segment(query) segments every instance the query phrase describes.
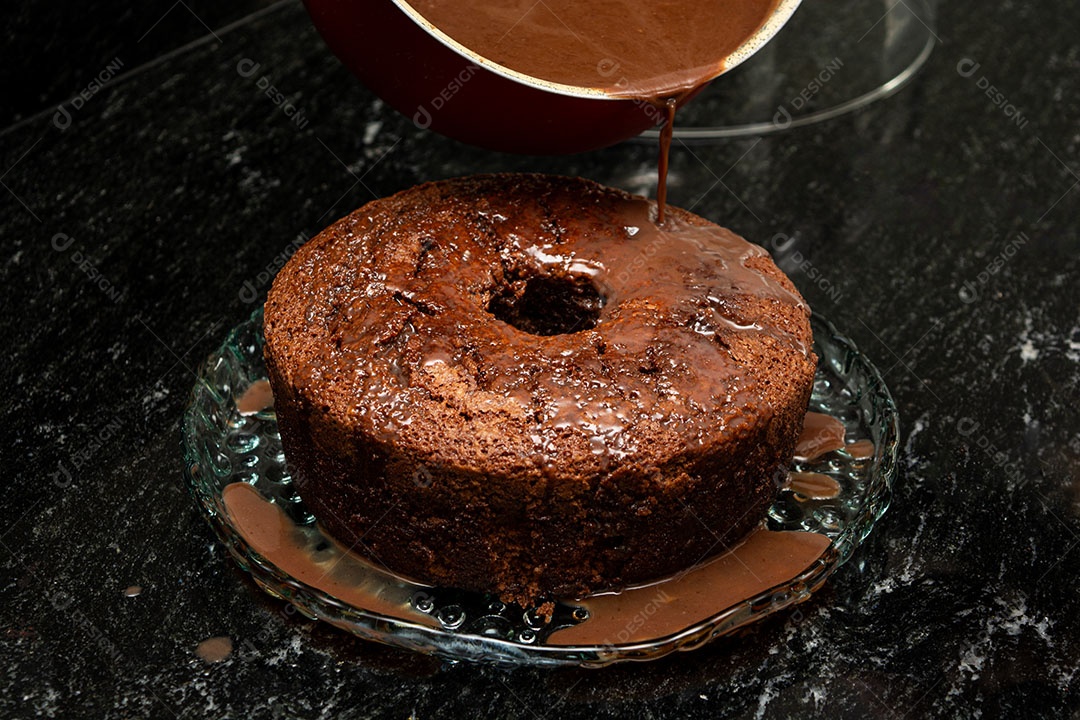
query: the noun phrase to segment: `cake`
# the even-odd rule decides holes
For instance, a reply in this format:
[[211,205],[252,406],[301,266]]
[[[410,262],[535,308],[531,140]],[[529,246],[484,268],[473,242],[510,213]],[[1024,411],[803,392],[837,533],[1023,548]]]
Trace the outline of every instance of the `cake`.
[[815,367],[808,307],[763,249],[687,211],[673,208],[658,228],[654,202],[578,178],[504,174],[467,177],[425,184],[366,205],[330,226],[299,249],[275,278],[265,309],[265,358],[287,462],[302,499],[329,534],[372,562],[418,582],[487,593],[524,605],[644,583],[676,572],[729,548],[761,523],[786,472],[808,403]]

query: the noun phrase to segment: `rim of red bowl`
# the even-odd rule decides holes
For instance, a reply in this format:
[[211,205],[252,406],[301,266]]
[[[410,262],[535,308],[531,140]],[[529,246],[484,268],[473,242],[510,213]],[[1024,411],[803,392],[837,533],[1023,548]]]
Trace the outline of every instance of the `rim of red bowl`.
[[[451,38],[426,19],[404,0],[391,0],[401,11],[429,34],[448,48],[492,72],[508,79],[552,93],[574,97],[615,100],[627,100],[625,96],[613,95],[601,89],[567,85],[529,76],[487,59]],[[778,0],[775,9],[758,30],[723,60],[720,71],[708,79],[714,79],[739,65],[758,51],[781,30],[803,0]]]

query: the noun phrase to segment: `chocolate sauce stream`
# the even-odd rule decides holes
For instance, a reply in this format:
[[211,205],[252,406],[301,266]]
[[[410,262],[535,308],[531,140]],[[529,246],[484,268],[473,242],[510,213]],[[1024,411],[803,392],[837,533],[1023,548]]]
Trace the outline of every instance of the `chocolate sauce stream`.
[[665,216],[667,189],[667,177],[671,144],[673,132],[673,127],[677,105],[677,100],[669,97],[663,105],[666,115],[666,121],[660,134],[660,145],[658,171],[657,202],[658,209],[657,224],[662,225],[665,220]]

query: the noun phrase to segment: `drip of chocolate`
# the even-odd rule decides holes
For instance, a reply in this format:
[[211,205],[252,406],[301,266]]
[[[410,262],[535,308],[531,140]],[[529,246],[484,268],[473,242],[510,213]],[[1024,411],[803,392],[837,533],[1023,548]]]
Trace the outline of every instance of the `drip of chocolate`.
[[216,636],[207,639],[199,643],[195,651],[196,655],[204,661],[208,663],[215,663],[225,661],[233,650],[233,643],[230,637],[226,636]]
[[667,176],[673,127],[677,105],[676,99],[670,97],[665,103],[664,108],[666,112],[666,120],[660,135],[660,146],[658,170],[657,205],[658,209],[657,224],[662,225],[665,220],[667,185]]
[[794,453],[796,461],[812,461],[828,453],[845,448],[845,427],[841,421],[831,416],[815,412],[808,412],[805,417],[803,429],[798,439]]
[[236,401],[236,408],[242,416],[254,415],[273,406],[273,397],[269,382],[265,379],[260,379],[253,383]]
[[814,472],[790,472],[787,486],[797,494],[809,499],[831,499],[839,496],[841,489],[839,482],[830,476]]

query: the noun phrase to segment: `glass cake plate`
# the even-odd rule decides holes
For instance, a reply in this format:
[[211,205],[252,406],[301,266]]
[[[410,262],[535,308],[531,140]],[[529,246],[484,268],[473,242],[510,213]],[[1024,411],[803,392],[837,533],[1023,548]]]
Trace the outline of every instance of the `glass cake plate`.
[[[887,508],[896,471],[899,416],[877,369],[824,318],[813,317],[814,349],[819,358],[810,410],[831,416],[844,423],[844,446],[809,461],[793,462],[795,475],[822,480],[836,491],[818,495],[796,486],[782,490],[761,531],[764,535],[818,541],[808,565],[782,578],[757,577],[750,552],[729,562],[743,546],[702,565],[705,570],[731,566],[767,585],[733,600],[716,599],[716,607],[701,606],[701,597],[724,598],[724,593],[702,595],[684,625],[650,620],[653,610],[680,618],[678,585],[656,584],[626,592],[555,603],[547,621],[533,608],[522,608],[479,593],[418,585],[382,570],[325,534],[300,499],[288,471],[265,378],[261,308],[229,333],[223,345],[202,365],[185,414],[183,427],[186,479],[211,528],[240,565],[267,592],[290,603],[308,617],[325,621],[362,638],[443,658],[508,665],[601,666],[621,661],[655,659],[677,650],[689,650],[806,599],[849,558]],[[572,641],[605,624],[625,629],[591,642]],[[649,602],[636,604],[630,600],[640,596]]]

